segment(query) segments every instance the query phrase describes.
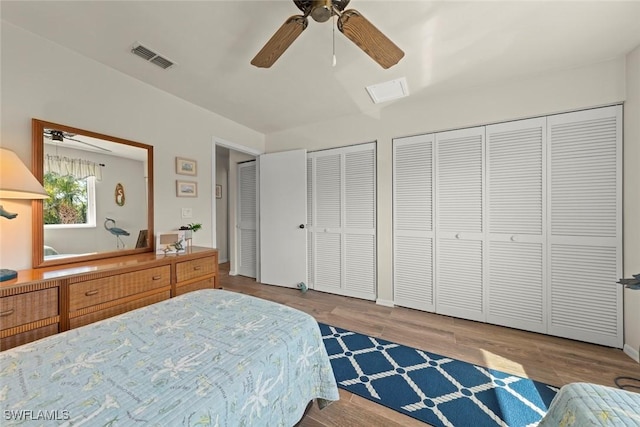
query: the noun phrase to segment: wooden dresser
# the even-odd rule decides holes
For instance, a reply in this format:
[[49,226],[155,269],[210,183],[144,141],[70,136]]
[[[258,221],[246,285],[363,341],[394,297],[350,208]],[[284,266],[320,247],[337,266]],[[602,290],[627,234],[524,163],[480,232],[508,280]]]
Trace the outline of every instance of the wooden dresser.
[[185,253],[168,255],[150,253],[112,258],[96,261],[78,263],[57,267],[19,271],[16,279],[0,283],[0,349],[4,350],[51,335],[87,324],[192,291],[207,288],[219,288],[218,277],[218,252],[214,249],[199,247],[190,247]]

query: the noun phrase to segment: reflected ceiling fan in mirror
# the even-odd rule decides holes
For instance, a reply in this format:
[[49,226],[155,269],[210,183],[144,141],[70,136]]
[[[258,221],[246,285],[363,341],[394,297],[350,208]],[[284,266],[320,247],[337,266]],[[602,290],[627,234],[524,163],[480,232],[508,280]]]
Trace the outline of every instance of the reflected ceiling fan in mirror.
[[405,53],[355,9],[344,10],[351,0],[293,0],[296,6],[302,11],[304,15],[295,15],[288,18],[252,60],[251,64],[257,67],[270,68],[275,62],[293,42],[308,26],[307,16],[311,16],[316,22],[325,22],[333,16],[338,16],[337,24],[338,30],[354,43],[382,67],[387,69],[396,64],[401,60]]
[[[111,150],[89,142],[81,140],[76,138],[77,135],[75,134],[54,129],[46,129],[45,127],[43,134],[46,139],[56,142],[68,142],[69,148],[74,148],[87,149],[93,151],[107,152],[111,152]],[[84,146],[79,146],[76,144],[83,144]]]

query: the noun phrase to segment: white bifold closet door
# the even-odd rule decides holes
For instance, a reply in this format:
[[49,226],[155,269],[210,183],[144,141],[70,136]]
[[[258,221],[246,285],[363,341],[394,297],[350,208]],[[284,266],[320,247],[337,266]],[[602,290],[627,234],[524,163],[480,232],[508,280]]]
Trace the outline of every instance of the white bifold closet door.
[[614,106],[577,112],[439,133],[396,139],[393,146],[394,262],[394,303],[401,306],[622,348],[622,288],[616,282],[622,273],[621,183],[622,106]]
[[435,134],[436,168],[436,251],[435,255],[436,267],[436,313],[480,321],[485,321],[485,289],[486,283],[484,267],[484,205],[483,201],[484,185],[484,149],[485,127],[479,127],[439,133]]
[[256,165],[255,161],[238,164],[238,175],[239,185],[238,198],[237,221],[239,248],[238,267],[237,271],[239,275],[256,278],[257,267],[257,247],[256,214],[257,212]]
[[552,116],[548,117],[549,160],[549,209],[550,227],[549,240],[550,286],[549,305],[550,315],[549,332],[555,335],[618,347],[623,345],[622,310],[622,288],[616,282],[622,275],[621,200],[622,181],[621,176],[622,106],[615,106]]
[[309,286],[316,290],[365,299],[376,300],[376,191],[375,144],[371,143],[308,153],[308,187],[312,195],[308,200],[308,245]]
[[546,329],[545,254],[545,178],[544,169],[546,129],[546,118],[537,118],[486,126],[486,153],[488,242],[487,321],[491,323],[544,333]]
[[394,242],[394,303],[401,306],[432,312],[435,311],[434,270],[433,256],[434,248],[434,223],[433,218],[434,170],[433,166],[434,148],[434,134],[395,139],[393,143],[393,192],[394,202],[393,206]]

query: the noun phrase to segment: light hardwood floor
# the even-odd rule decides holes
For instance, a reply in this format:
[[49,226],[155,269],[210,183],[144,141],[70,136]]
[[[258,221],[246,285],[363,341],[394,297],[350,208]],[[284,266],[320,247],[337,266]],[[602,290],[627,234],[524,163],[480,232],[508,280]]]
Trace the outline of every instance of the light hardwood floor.
[[[571,340],[470,321],[399,307],[390,308],[378,305],[372,302],[310,290],[304,294],[299,290],[261,284],[252,279],[240,276],[228,276],[229,263],[220,265],[220,283],[224,289],[244,293],[284,304],[308,313],[321,322],[480,365],[540,381],[557,386],[572,382],[591,382],[615,387],[614,378],[621,376],[640,377],[640,366],[620,350]],[[341,389],[340,400],[319,411],[316,404],[301,423],[300,427],[329,426],[341,427],[356,426],[426,426],[426,424]]]

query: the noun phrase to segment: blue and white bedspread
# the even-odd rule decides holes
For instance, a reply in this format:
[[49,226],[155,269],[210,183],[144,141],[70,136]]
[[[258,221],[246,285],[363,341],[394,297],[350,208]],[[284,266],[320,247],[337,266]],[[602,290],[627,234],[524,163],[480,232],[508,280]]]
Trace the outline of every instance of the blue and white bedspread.
[[179,426],[293,426],[301,417],[309,401],[316,398],[321,406],[339,399],[334,376],[317,323],[311,316],[292,308],[250,296],[219,290],[202,290],[194,292],[31,343],[0,353],[0,403],[3,410],[1,425],[131,426],[136,425]]
[[547,413],[537,427],[559,427],[618,426],[630,427],[635,426],[640,426],[640,394],[615,388],[588,383],[571,383],[562,387],[552,402]]

